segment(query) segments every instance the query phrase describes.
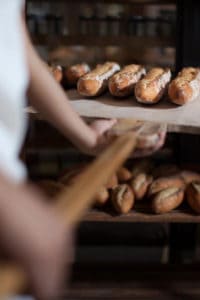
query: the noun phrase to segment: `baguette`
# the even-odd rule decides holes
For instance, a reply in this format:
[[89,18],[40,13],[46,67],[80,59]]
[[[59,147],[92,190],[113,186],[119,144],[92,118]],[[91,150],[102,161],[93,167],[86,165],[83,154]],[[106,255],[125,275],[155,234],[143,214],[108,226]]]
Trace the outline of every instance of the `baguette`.
[[176,208],[183,202],[184,196],[184,190],[180,188],[174,187],[170,187],[172,188],[169,188],[157,193],[153,199],[152,202],[152,208],[155,213],[160,214],[166,213],[171,211]]
[[110,77],[120,70],[120,65],[114,62],[106,62],[105,64],[99,65],[94,69],[90,72],[80,78],[78,82],[77,87],[79,93],[84,96],[90,97],[97,96],[104,92],[107,89],[108,85],[108,81]]
[[183,68],[181,72],[179,72],[178,76],[171,82],[168,89],[168,93],[170,101],[178,105],[183,105],[194,100],[200,93],[200,69],[198,68],[186,67],[188,68]]
[[192,183],[191,182],[186,191],[187,197],[187,201],[190,206],[195,212],[199,214],[200,212],[200,181],[195,181],[193,182]]
[[126,184],[120,184],[122,185],[118,185],[115,189],[112,190],[111,200],[116,212],[121,213],[119,214],[127,213],[131,210],[134,204],[134,195],[131,188]]
[[90,71],[90,68],[88,64],[84,63],[80,64],[73,65],[64,69],[63,73],[63,77],[65,84],[65,85],[73,87],[76,86],[79,79]]
[[171,76],[171,72],[169,69],[157,68],[153,68],[147,73],[145,77],[136,83],[135,88],[135,96],[138,102],[145,104],[154,104],[160,101],[160,100],[164,94],[167,88],[168,83],[170,82]]
[[128,96],[132,93],[134,93],[134,88],[136,83],[140,80],[142,76],[146,74],[146,72],[144,68],[140,65],[133,64],[131,65],[125,66],[122,70],[114,75],[110,78],[108,87],[111,94],[112,95],[116,97],[124,97]]

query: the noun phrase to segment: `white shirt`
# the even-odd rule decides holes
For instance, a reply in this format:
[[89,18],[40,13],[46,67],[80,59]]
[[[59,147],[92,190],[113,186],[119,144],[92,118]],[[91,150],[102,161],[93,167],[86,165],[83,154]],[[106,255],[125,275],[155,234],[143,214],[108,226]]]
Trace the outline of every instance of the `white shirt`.
[[25,96],[28,80],[28,69],[26,65],[25,49],[21,29],[21,16],[24,3],[24,0],[16,0],[4,1],[0,1],[0,172],[16,182],[19,182],[25,179],[26,173],[25,168],[18,158],[20,149],[24,138],[26,126],[26,119],[23,110],[26,101]]

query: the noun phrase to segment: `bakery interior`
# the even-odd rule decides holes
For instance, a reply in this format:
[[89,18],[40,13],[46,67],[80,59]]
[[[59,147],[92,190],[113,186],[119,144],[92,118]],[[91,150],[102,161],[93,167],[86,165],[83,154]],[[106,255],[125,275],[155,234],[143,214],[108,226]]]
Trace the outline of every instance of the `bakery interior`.
[[[120,211],[112,202],[112,182],[107,191],[109,198],[103,203],[97,203],[87,211],[78,227],[76,238],[76,252],[68,289],[61,291],[60,299],[152,299],[157,296],[159,300],[170,299],[199,299],[200,293],[199,281],[200,239],[200,215],[191,208],[187,201],[187,194],[184,190],[183,200],[179,205],[170,211],[163,213],[153,211],[147,189],[141,199],[136,199],[133,207],[125,212]],[[26,0],[26,22],[33,42],[43,60],[54,68],[58,66],[65,68],[76,64],[87,63],[92,70],[97,65],[109,61],[117,62],[121,66],[132,64],[144,65],[147,70],[155,67],[170,68],[173,78],[184,67],[198,67],[200,63],[200,40],[199,36],[200,18],[200,2],[192,0],[95,0],[56,0]],[[26,111],[29,118],[29,127],[21,156],[27,166],[29,176],[43,191],[52,196],[52,201],[63,185],[67,183],[67,174],[74,170],[76,175],[88,164],[93,161],[93,157],[81,153],[75,148],[37,112],[28,107]],[[175,107],[162,112],[156,111],[168,129],[166,141],[161,149],[147,158],[128,158],[124,164],[131,173],[138,167],[150,177],[152,181],[164,177],[170,177],[186,170],[200,174],[200,138],[200,127],[192,122],[192,108],[188,110],[191,115],[184,124],[178,121],[171,124],[169,115]],[[86,108],[75,106],[78,111],[83,110],[83,117],[89,122],[96,117],[87,100]],[[123,106],[127,109],[132,101],[130,97],[126,104],[113,98],[111,104],[113,114]],[[75,88],[63,86],[67,94],[72,95]],[[86,99],[80,95],[76,96],[74,100]],[[140,105],[140,119],[143,109],[149,109]],[[104,97],[110,97],[107,92]],[[102,118],[107,117],[101,113]],[[94,101],[99,101],[97,96]],[[24,291],[25,295],[30,291]],[[129,183],[131,175],[127,181]]]

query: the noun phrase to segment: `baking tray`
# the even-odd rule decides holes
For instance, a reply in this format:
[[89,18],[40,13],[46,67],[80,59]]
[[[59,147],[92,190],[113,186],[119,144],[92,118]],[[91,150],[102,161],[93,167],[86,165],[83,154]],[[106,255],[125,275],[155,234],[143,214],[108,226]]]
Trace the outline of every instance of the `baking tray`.
[[198,134],[200,133],[200,97],[194,101],[184,106],[177,106],[169,102],[166,97],[159,103],[155,105],[151,106],[142,105],[136,102],[135,98],[131,97],[124,99],[116,99],[112,97],[107,93],[99,97],[89,99],[81,96],[78,93],[75,89],[66,91],[66,93],[73,107],[82,117],[109,118],[127,118],[131,119],[149,121],[159,123],[163,123],[167,124],[168,131],[173,132],[178,132]]

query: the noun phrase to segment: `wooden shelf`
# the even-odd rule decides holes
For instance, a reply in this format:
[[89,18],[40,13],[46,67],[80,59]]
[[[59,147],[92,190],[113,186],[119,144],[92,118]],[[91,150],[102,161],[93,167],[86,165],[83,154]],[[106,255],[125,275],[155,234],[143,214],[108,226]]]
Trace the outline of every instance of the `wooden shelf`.
[[153,214],[150,209],[149,205],[145,205],[137,204],[134,210],[126,215],[117,215],[113,214],[113,210],[106,211],[98,209],[93,209],[87,213],[84,217],[83,221],[88,222],[123,222],[144,223],[200,223],[200,215],[197,215],[192,212],[189,207],[184,207],[165,214],[159,215]]
[[97,36],[78,35],[60,36],[37,35],[32,35],[32,40],[35,45],[53,45],[54,47],[60,45],[64,45],[73,46],[77,45],[86,46],[97,46],[101,47],[108,46],[114,46],[127,47],[132,49],[135,48],[135,49],[159,47],[174,47],[176,41],[172,38],[154,37],[147,37],[125,36]]

